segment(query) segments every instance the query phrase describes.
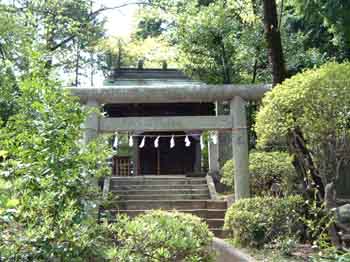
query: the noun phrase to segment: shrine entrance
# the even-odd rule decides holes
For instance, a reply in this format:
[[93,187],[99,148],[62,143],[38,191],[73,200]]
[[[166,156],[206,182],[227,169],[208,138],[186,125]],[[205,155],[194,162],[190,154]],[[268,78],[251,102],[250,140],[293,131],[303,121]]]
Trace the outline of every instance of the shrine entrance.
[[[185,122],[188,117],[215,116],[215,103],[201,102],[196,102],[178,103],[108,103],[103,106],[104,115],[110,119],[120,119],[120,126],[115,129],[115,131],[123,129],[131,118],[136,120],[135,125],[132,129],[124,130],[127,135],[133,139],[133,152],[129,155],[130,159],[131,170],[128,175],[184,175],[196,173],[197,174],[201,173],[201,154],[200,137],[202,133],[200,126],[198,131],[180,127],[188,124]],[[179,126],[174,122],[170,128],[167,128],[167,123],[157,127],[155,123],[160,119],[169,119],[169,122],[174,118],[182,120]],[[125,161],[124,156],[115,156],[123,163],[117,164],[113,166],[124,166]],[[142,121],[148,121],[149,127],[144,130]],[[125,173],[115,171],[112,175],[121,176]],[[173,136],[175,146],[171,148],[170,141]],[[186,146],[185,142],[186,136],[190,144]],[[155,146],[155,141],[158,137],[158,147]],[[142,143],[144,137],[146,138],[143,146],[139,147]]]
[[[145,141],[145,146],[138,149],[139,159],[139,174],[144,175],[181,175],[193,173],[200,168],[200,160],[198,156],[201,153],[196,153],[199,143],[199,137],[188,136],[191,143],[187,148],[184,141],[185,132],[173,132],[171,133],[167,132],[155,133],[149,132],[147,133],[143,133],[147,138]],[[171,148],[170,145],[169,135],[174,135],[175,147]],[[159,145],[157,148],[153,145],[159,135]],[[137,144],[141,143],[140,139],[138,139]],[[150,138],[146,136],[150,134]]]

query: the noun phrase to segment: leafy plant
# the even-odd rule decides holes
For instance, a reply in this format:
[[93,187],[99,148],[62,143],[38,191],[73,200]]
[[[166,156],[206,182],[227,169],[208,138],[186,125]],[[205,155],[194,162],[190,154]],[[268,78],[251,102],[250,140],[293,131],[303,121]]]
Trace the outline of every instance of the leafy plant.
[[6,190],[6,194],[1,196],[0,203],[0,256],[3,261],[47,261],[58,258],[62,261],[86,261],[92,257],[103,258],[103,247],[108,245],[100,237],[103,228],[96,224],[95,218],[91,218],[88,212],[88,206],[98,204],[98,190],[94,185],[93,180],[106,172],[106,158],[109,152],[104,141],[97,141],[85,147],[80,142],[82,135],[81,124],[85,121],[86,114],[76,99],[62,89],[59,83],[47,77],[46,69],[37,60],[30,73],[19,84],[21,95],[14,98],[19,108],[0,131],[0,146],[2,154],[2,161],[0,165],[0,181],[2,190]]
[[[312,202],[316,197],[317,207],[324,207],[324,214],[331,213],[331,208],[336,206],[336,198],[341,179],[345,174],[343,170],[349,162],[350,140],[350,125],[349,108],[350,100],[349,63],[340,64],[334,63],[328,63],[317,69],[306,71],[287,80],[267,94],[263,100],[263,106],[257,115],[256,130],[258,137],[258,145],[263,148],[269,141],[288,137],[288,147],[294,158],[294,164],[305,189],[305,196]],[[334,244],[340,243],[339,235],[331,233],[331,239]],[[336,228],[331,224],[329,232],[336,232]]]
[[[278,151],[272,152],[252,151],[249,156],[249,168],[251,176],[251,190],[254,195],[259,196],[271,195],[271,188],[273,184],[277,185],[282,194],[287,194],[293,192],[295,189],[295,185],[297,181],[297,176],[292,163],[292,158],[285,152],[280,152]],[[234,189],[234,165],[232,160],[228,160],[221,171],[222,175],[221,182]]]
[[297,239],[293,236],[286,236],[288,237],[282,236],[276,240],[276,246],[283,256],[291,256],[293,251],[295,251],[296,248],[298,243],[298,239]]
[[299,218],[302,211],[303,203],[303,199],[299,196],[289,196],[283,198],[261,197],[257,197],[249,199],[242,199],[233,204],[228,210],[226,214],[224,228],[230,232],[234,242],[237,244],[244,246],[255,246],[259,247],[264,244],[271,243],[278,238],[285,237],[298,234],[298,230],[301,224]]
[[213,261],[213,257],[210,251],[210,247],[212,239],[212,234],[208,229],[207,225],[198,218],[192,215],[180,213],[176,211],[171,212],[159,211],[154,211],[139,216],[134,219],[130,219],[124,216],[117,217],[118,223],[114,226],[117,245],[113,253],[111,251],[111,256],[118,261],[152,262],[155,261]]
[[333,212],[327,212],[326,208],[325,208],[324,204],[318,205],[317,201],[310,201],[308,199],[305,203],[306,212],[300,217],[301,220],[305,226],[305,231],[307,239],[313,242],[313,246],[321,249],[322,250],[326,250],[330,248],[331,244],[329,240],[329,231],[328,233],[329,228],[335,221],[335,217]]

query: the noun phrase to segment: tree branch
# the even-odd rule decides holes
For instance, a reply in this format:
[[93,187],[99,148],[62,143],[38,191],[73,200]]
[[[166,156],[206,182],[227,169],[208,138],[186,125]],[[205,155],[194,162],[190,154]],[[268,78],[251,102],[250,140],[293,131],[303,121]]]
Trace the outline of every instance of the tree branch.
[[[109,7],[103,7],[94,11],[89,14],[88,19],[89,22],[93,20],[96,16],[103,12],[117,9],[132,5],[152,5],[148,2],[144,1],[141,1],[137,2],[131,2],[122,4],[117,6]],[[50,51],[54,51],[71,41],[75,39],[78,36],[74,35],[71,35],[62,41],[51,48],[50,47]],[[83,29],[86,25],[87,24],[82,24],[81,29]]]
[[144,1],[140,1],[138,2],[131,2],[122,4],[117,6],[109,7],[103,7],[94,11],[88,16],[93,17],[94,17],[102,12],[118,9],[128,6],[133,5],[152,5],[148,2]]

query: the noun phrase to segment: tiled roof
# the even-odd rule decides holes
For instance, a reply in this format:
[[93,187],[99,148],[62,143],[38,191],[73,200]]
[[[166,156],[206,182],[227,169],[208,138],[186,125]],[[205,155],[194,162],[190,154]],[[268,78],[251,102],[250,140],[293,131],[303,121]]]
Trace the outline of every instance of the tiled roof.
[[109,79],[104,81],[104,86],[170,86],[193,85],[204,84],[200,82],[192,80],[186,76],[180,71],[175,69],[144,69],[129,68],[125,69],[114,70]]

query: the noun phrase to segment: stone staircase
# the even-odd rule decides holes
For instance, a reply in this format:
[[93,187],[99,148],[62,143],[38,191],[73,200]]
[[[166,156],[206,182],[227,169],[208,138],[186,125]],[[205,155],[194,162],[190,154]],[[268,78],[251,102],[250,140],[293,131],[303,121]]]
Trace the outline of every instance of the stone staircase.
[[172,210],[176,209],[181,212],[193,214],[203,219],[208,225],[211,231],[218,237],[224,237],[225,233],[222,228],[224,223],[224,218],[227,207],[226,201],[215,200],[211,199],[209,189],[206,178],[191,178],[184,176],[165,176],[115,177],[110,178],[109,183],[105,184],[109,192],[118,196],[118,200],[108,209],[101,209],[101,217],[107,217],[112,220],[117,213],[123,213],[133,217],[137,215],[153,209]]

